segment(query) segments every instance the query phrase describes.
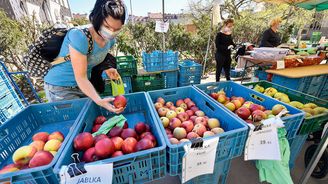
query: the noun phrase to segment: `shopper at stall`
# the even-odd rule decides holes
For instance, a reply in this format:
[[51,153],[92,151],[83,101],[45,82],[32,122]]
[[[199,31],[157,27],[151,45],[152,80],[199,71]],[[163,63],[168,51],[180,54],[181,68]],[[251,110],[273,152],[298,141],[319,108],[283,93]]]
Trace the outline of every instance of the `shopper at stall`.
[[234,24],[234,23],[233,19],[228,19],[224,21],[224,23],[223,27],[219,33],[217,34],[215,42],[217,51],[215,56],[216,62],[216,81],[219,82],[220,80],[220,75],[223,67],[225,74],[226,80],[230,80],[231,58],[231,51],[235,46],[235,45],[232,38],[232,32]]
[[[127,11],[126,7],[121,0],[97,0],[94,7],[89,16],[91,24],[88,29],[93,41],[93,50],[88,54],[90,36],[88,39],[87,34],[80,29],[72,29],[66,34],[58,57],[70,56],[70,60],[52,67],[44,78],[45,83],[44,85],[46,96],[49,102],[79,98],[88,96],[98,105],[112,112],[119,113],[123,111],[123,108],[117,109],[109,102],[113,102],[113,98],[101,98],[89,80],[90,78],[92,68],[103,62],[110,49],[115,43],[115,38],[119,33],[127,18]],[[119,75],[116,69],[112,68],[105,70],[108,76],[113,79],[117,79]]]
[[264,31],[260,45],[260,47],[276,47],[280,45],[281,44],[281,40],[279,34],[278,35],[278,30],[282,21],[281,18],[274,18],[270,23],[270,28]]

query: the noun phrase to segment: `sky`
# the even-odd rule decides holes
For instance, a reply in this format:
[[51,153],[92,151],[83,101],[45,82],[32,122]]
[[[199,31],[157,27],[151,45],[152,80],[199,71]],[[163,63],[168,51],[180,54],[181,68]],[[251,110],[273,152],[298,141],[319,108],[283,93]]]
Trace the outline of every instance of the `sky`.
[[[133,15],[142,16],[146,16],[148,12],[156,13],[161,12],[162,12],[162,0],[131,0],[132,4],[132,11]],[[90,13],[90,12],[94,5],[96,0],[68,0],[70,4],[70,7],[73,13]],[[183,10],[188,10],[188,0],[165,0],[165,13],[181,13],[183,8]],[[130,4],[130,0],[125,0],[125,2],[129,10],[130,15],[131,13]]]

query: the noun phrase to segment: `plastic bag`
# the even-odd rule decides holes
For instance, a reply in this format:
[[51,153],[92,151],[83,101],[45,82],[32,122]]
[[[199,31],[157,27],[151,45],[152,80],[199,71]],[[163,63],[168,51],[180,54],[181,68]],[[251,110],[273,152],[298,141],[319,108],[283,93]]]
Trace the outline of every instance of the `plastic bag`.
[[112,92],[112,96],[124,95],[125,94],[124,85],[124,84],[121,78],[117,79],[119,80],[111,80]]

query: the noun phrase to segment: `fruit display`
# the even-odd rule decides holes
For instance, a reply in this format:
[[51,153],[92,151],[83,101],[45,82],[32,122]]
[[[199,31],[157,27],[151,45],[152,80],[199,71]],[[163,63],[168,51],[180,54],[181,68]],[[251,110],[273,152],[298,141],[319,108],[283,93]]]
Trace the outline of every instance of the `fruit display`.
[[298,101],[292,101],[290,100],[288,95],[277,91],[275,88],[271,87],[268,88],[264,90],[265,89],[261,86],[257,84],[254,88],[254,90],[263,93],[268,96],[272,97],[278,100],[288,104],[292,106],[305,112],[306,112],[306,118],[307,118],[318,115],[328,113],[328,109],[324,107],[320,107],[317,105],[313,103],[308,103],[304,104]]
[[159,97],[154,105],[160,118],[162,124],[164,128],[168,138],[171,144],[177,144],[189,141],[189,140],[203,137],[203,138],[216,135],[224,132],[221,126],[220,128],[220,123],[219,119],[207,117],[205,113],[198,108],[197,106],[190,98],[180,99],[175,102],[166,101],[162,97]]
[[[139,122],[135,124],[134,128],[128,128],[128,124],[126,121],[123,126],[115,126],[109,130],[108,134],[101,134],[94,136],[89,132],[83,132],[79,134],[74,138],[73,147],[76,152],[83,152],[82,161],[87,162],[91,162],[108,158],[112,158],[136,152],[153,148],[158,144],[155,137],[152,133],[150,129],[149,125],[143,122]],[[92,133],[96,132],[107,120],[105,116],[97,116],[93,123]],[[117,107],[126,107],[126,100],[122,100],[122,98],[117,98],[122,101],[117,104],[116,103]]]
[[4,167],[0,170],[0,174],[4,174],[10,172],[14,172],[20,170],[42,166],[50,164],[55,156],[65,138],[61,132],[57,131],[50,134],[47,132],[39,132],[34,134],[32,138],[33,142],[28,145],[23,146],[19,148],[13,153],[12,158],[13,164],[10,164]]
[[[246,121],[247,123],[251,123],[255,125],[259,125],[261,121],[266,119],[271,118],[279,114],[282,110],[287,109],[284,105],[278,104],[274,105],[271,109],[265,109],[265,107],[261,105],[255,103],[251,101],[247,101],[242,97],[237,97],[233,96],[231,97],[227,97],[225,91],[221,90],[216,93],[213,93],[209,94],[212,98],[224,105],[226,108],[233,112],[242,119]],[[273,96],[276,92],[276,90],[274,89],[267,89],[265,90],[259,87],[258,86],[258,90],[260,90],[263,92]]]

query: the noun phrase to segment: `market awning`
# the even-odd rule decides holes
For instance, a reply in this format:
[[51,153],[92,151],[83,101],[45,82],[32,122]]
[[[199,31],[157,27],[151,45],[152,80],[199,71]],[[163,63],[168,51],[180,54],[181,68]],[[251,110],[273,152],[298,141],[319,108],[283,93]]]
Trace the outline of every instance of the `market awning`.
[[279,3],[285,3],[287,4],[296,6],[309,10],[315,9],[317,11],[322,11],[328,9],[328,0],[254,0],[257,2]]

